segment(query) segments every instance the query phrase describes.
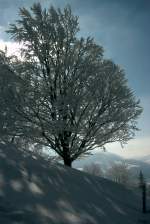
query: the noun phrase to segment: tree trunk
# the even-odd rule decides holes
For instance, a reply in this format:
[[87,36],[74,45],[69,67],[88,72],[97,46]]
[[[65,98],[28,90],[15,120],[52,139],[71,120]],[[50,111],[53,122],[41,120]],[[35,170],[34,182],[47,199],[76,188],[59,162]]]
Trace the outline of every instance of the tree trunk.
[[63,155],[64,165],[71,167],[72,163],[72,161],[69,148],[69,138],[71,133],[69,131],[69,133],[65,131],[61,140],[61,142],[63,149]]
[[146,213],[146,184],[144,183],[142,187],[142,212],[145,213]]
[[65,157],[63,158],[64,162],[64,165],[71,167],[72,167],[72,162],[70,158],[69,157]]

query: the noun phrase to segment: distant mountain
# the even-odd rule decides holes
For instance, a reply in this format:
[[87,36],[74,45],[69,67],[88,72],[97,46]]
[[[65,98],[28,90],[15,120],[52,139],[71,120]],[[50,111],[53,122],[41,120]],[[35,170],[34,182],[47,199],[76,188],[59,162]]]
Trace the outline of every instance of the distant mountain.
[[105,171],[115,163],[124,162],[126,162],[129,166],[131,173],[137,178],[139,174],[140,171],[142,171],[145,177],[150,181],[150,163],[146,162],[147,161],[149,157],[141,158],[141,160],[139,159],[125,159],[122,157],[112,153],[108,152],[100,152],[98,153],[93,154],[95,155],[88,156],[84,158],[78,160],[73,163],[73,167],[82,170],[84,166],[88,164],[95,163],[100,164],[100,165],[104,172]]
[[131,172],[135,175],[138,176],[140,172],[141,171],[142,171],[145,177],[149,182],[150,180],[150,164],[146,162],[144,162],[141,160],[127,159],[129,160],[124,160],[129,164]]
[[82,169],[84,166],[89,164],[94,163],[100,164],[101,168],[105,170],[109,168],[112,164],[123,161],[123,158],[115,154],[108,152],[101,152],[88,156],[87,156],[81,159],[79,159],[73,162],[73,167],[76,168]]
[[136,159],[144,162],[150,164],[150,155],[145,155],[147,156],[141,157],[136,158]]

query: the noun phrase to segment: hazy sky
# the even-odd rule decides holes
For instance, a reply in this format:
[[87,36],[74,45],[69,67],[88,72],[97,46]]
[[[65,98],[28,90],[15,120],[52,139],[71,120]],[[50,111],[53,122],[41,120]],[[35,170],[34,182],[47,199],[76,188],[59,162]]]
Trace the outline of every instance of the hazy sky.
[[[41,4],[45,6],[52,4],[57,7],[63,7],[67,4],[71,5],[73,13],[79,16],[80,29],[80,35],[85,36],[91,36],[95,38],[96,42],[103,46],[105,50],[105,56],[114,60],[115,63],[121,65],[124,69],[129,82],[130,87],[134,90],[136,96],[141,100],[141,104],[144,109],[143,113],[139,121],[139,127],[141,131],[137,133],[136,138],[132,140],[126,145],[125,149],[121,149],[118,144],[109,145],[108,149],[127,157],[150,154],[150,123],[149,119],[150,115],[150,44],[150,0],[40,0]],[[23,6],[30,7],[35,0],[0,0],[0,47],[2,48],[7,41],[8,46],[15,51],[17,45],[9,43],[11,38],[4,32],[8,27],[9,23],[14,22],[18,15],[18,8]]]

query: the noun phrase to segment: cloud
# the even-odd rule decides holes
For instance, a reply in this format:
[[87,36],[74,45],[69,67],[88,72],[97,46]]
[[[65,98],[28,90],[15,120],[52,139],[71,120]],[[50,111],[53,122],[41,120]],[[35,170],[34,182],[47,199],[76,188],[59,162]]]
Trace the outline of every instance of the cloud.
[[129,141],[128,144],[125,145],[124,148],[121,148],[120,144],[118,143],[107,144],[106,147],[106,149],[110,152],[115,153],[125,158],[132,158],[141,157],[145,156],[150,155],[150,135],[145,137],[140,137]]
[[20,55],[19,52],[21,45],[17,44],[19,43],[9,41],[5,41],[1,39],[0,40],[0,50],[5,51],[6,46],[7,48],[7,54],[8,56],[12,55],[16,55],[19,56]]

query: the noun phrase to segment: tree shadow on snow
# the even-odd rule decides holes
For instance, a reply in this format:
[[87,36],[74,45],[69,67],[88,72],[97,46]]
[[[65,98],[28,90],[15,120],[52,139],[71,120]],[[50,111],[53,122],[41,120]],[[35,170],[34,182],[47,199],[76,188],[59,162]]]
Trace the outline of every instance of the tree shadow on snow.
[[128,190],[123,190],[123,187],[105,179],[92,176],[73,169],[67,168],[61,165],[50,163],[42,158],[15,148],[14,146],[6,146],[1,144],[0,147],[0,223],[11,224],[59,224],[100,224],[98,223],[109,224],[114,218],[114,223],[120,223],[120,219],[122,224],[133,224],[133,220],[139,215],[139,200]]

